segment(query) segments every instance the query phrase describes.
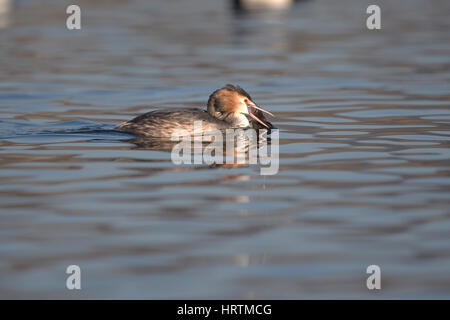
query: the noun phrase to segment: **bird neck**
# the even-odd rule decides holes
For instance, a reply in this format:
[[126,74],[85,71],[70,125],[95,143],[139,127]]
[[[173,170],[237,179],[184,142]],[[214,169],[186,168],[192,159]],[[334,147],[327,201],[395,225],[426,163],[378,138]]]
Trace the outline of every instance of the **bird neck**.
[[246,127],[250,126],[250,124],[247,118],[244,114],[240,113],[227,113],[223,119],[222,120],[228,123],[233,127]]

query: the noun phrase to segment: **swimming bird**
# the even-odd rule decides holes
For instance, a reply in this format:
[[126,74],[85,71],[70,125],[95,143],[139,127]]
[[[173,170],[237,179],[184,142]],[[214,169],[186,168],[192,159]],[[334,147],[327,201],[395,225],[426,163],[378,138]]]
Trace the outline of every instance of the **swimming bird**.
[[193,135],[200,132],[194,131],[194,122],[201,121],[202,133],[214,130],[222,130],[232,128],[248,128],[261,129],[263,128],[270,129],[275,127],[267,120],[262,113],[273,114],[259,107],[245,90],[238,86],[228,84],[223,87],[213,92],[209,97],[207,104],[207,110],[195,108],[187,108],[160,110],[151,111],[136,117],[133,119],[122,123],[117,126],[116,130],[132,133],[143,137],[164,138],[170,138],[177,129],[182,129],[186,130]]
[[256,10],[279,10],[286,9],[297,0],[233,0],[232,2],[234,9],[239,10],[249,11]]

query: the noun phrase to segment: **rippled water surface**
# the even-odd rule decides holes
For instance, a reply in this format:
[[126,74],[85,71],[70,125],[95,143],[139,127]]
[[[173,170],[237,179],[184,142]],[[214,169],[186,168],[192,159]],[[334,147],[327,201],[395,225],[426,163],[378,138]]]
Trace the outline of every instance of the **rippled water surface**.
[[[285,12],[235,14],[226,0],[154,1],[81,1],[82,31],[70,31],[65,28],[66,8],[70,1],[17,1],[0,18],[0,298],[450,298],[450,19],[450,3],[445,0],[377,1],[382,11],[382,30],[369,32],[365,25],[367,1],[303,0]],[[280,169],[277,175],[261,176],[258,165],[213,168],[207,165],[173,165],[169,153],[131,144],[131,136],[112,130],[117,123],[158,107],[204,107],[209,93],[226,83],[240,84],[262,105],[277,115],[273,121],[280,129]],[[82,267],[82,290],[76,292],[65,289],[66,267],[72,263]],[[366,289],[366,268],[373,263],[382,269],[382,289],[375,293]]]

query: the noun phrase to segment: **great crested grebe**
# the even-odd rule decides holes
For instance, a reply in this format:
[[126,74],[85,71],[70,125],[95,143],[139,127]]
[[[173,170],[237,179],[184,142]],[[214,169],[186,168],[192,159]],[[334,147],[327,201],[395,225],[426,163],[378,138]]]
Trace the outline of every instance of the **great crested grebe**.
[[144,137],[165,138],[170,138],[177,129],[184,129],[194,135],[194,122],[201,121],[203,132],[233,128],[238,128],[271,129],[275,127],[265,119],[263,112],[273,115],[255,104],[250,96],[245,90],[238,86],[227,84],[226,86],[213,92],[210,96],[207,103],[207,110],[187,108],[179,109],[158,110],[149,112],[141,115],[131,120],[119,124],[115,129],[136,134]]

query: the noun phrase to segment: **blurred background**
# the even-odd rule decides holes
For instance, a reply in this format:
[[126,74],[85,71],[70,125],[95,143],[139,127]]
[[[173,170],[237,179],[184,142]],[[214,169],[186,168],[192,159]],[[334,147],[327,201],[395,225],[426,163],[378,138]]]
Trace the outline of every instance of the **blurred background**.
[[[0,298],[178,298],[269,299],[328,298],[450,298],[450,91],[450,2],[443,0],[378,1],[354,0],[277,1],[273,5],[255,6],[254,1],[200,0],[173,1],[169,0],[0,1]],[[167,152],[139,148],[126,140],[131,137],[111,130],[118,123],[155,108],[204,107],[209,93],[227,83],[240,84],[259,104],[277,115],[273,123],[280,128],[280,172],[273,176],[260,176],[258,166],[212,168],[206,165],[173,165]],[[366,267],[372,264],[381,266],[382,290],[375,292],[366,289]],[[67,291],[65,270],[69,264],[80,265],[82,290]],[[366,8],[372,3],[381,6],[381,30],[373,31],[366,29]],[[81,30],[66,29],[66,7],[72,3],[81,6]]]

